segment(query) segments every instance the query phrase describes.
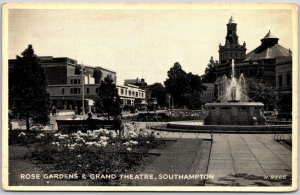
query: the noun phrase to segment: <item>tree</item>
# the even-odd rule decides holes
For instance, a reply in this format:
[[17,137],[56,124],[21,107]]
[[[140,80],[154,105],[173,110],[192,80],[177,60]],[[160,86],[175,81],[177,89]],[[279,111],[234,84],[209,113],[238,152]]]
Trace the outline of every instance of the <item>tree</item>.
[[277,105],[281,110],[279,111],[283,113],[288,113],[292,112],[292,94],[290,93],[288,94],[280,94],[278,98]]
[[97,104],[98,112],[103,112],[107,113],[108,119],[112,116],[115,117],[121,114],[121,103],[120,98],[118,94],[118,91],[114,82],[110,75],[109,75],[103,79],[100,84],[99,89]]
[[[166,81],[165,80],[166,91],[172,95],[173,101],[176,106],[188,106],[196,102],[194,102],[198,96],[200,102],[200,94],[204,91],[202,90],[206,90],[206,87],[202,85],[202,81],[200,76],[189,73],[187,74],[182,68],[181,66],[177,61],[172,68],[168,71],[168,77]],[[190,106],[193,107],[195,106]]]
[[50,105],[50,101],[49,94],[46,89],[47,85],[46,79],[46,75],[43,69],[39,63],[39,59],[34,53],[32,46],[33,45],[29,45],[27,49],[22,52],[22,57],[17,56],[16,63],[12,68],[9,75],[9,105],[10,109],[14,115],[20,119],[26,119],[26,130],[29,130],[30,126],[30,119],[33,123],[46,124],[49,122]]
[[261,79],[248,79],[246,80],[247,88],[247,94],[249,98],[256,102],[260,102],[264,103],[265,107],[266,110],[273,109],[276,101],[276,96],[274,87],[270,84]]
[[165,106],[166,102],[166,91],[164,86],[160,83],[154,83],[154,84],[150,86],[149,91],[150,89],[150,93],[152,98],[156,98],[158,103],[158,105],[163,106]]
[[202,100],[201,99],[201,94],[208,88],[202,84],[202,80],[200,76],[199,75],[195,75],[191,73],[188,73],[189,84],[187,87],[186,93],[187,95],[187,107],[190,109],[200,109],[203,104]]
[[215,82],[215,78],[216,79],[214,75],[215,69],[215,67],[218,62],[216,60],[215,62],[213,58],[212,55],[208,65],[207,66],[205,70],[205,73],[201,76],[203,81],[203,82],[207,83],[211,83]]
[[167,92],[170,93],[173,99],[174,104],[178,106],[182,106],[185,105],[185,99],[184,95],[186,90],[186,86],[188,85],[188,80],[186,72],[182,69],[181,65],[177,62],[176,62],[173,67],[172,66],[168,72],[168,77],[166,81],[164,83],[166,87]]

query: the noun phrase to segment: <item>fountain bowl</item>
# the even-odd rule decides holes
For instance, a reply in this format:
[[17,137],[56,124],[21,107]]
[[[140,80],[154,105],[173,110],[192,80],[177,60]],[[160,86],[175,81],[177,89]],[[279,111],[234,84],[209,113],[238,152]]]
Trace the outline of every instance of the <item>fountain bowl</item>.
[[231,101],[227,101],[229,102],[209,103],[205,104],[205,108],[207,109],[208,113],[204,119],[204,124],[207,125],[261,125],[265,124],[265,119],[262,115],[260,110],[264,108],[264,104],[260,102],[247,102]]

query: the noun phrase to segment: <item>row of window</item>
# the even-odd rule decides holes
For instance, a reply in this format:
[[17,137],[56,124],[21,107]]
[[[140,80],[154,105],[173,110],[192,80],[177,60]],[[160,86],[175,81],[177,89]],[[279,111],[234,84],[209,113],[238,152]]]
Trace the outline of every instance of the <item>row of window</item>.
[[120,95],[126,95],[140,97],[138,96],[144,97],[144,93],[138,92],[133,91],[122,88],[120,90]]
[[[258,69],[243,69],[245,70],[241,69],[243,70],[236,70],[236,75],[239,75],[243,73],[245,77],[246,76],[252,77],[255,76],[261,76],[262,73],[263,72]],[[218,72],[216,76],[218,77],[222,76],[226,74],[226,72],[220,72],[219,74]]]
[[[70,88],[70,94],[80,94],[81,92],[81,88]],[[89,88],[86,88],[86,94],[89,94],[90,90]],[[63,87],[62,89],[62,95],[66,94],[65,93],[65,89]]]
[[[291,73],[287,73],[285,79],[286,77],[286,86],[284,87],[291,87]],[[283,87],[283,75],[278,75],[278,86],[279,88]]]
[[236,58],[239,57],[241,58],[245,56],[244,55],[243,53],[240,53],[236,52],[234,57],[234,54],[232,52],[224,52],[226,53],[221,53],[221,58],[226,58],[231,57],[229,58],[236,57]]
[[80,84],[80,79],[72,79],[70,80],[71,84]]
[[[129,96],[144,97],[144,93],[131,91],[132,90],[128,90],[128,92]],[[70,88],[70,94],[80,94],[81,92],[81,88]],[[85,90],[86,90],[86,94],[90,94],[90,88],[86,87]],[[63,87],[62,89],[62,95],[66,94],[65,93],[65,89]],[[121,95],[124,95],[124,89],[121,88]],[[97,95],[99,91],[99,88],[96,88],[95,91]],[[127,96],[127,88],[125,91],[125,92]]]

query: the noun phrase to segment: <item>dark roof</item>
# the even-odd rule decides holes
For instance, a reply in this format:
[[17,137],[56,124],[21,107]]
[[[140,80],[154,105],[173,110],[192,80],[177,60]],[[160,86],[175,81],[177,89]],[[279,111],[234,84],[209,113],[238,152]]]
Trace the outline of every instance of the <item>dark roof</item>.
[[288,49],[287,49],[280,45],[278,43],[279,38],[278,38],[273,34],[269,31],[267,35],[262,39],[261,40],[261,45],[247,54],[245,60],[255,60],[268,59],[272,59],[282,57],[287,57],[292,55],[292,52]]
[[280,39],[273,34],[274,33],[271,33],[270,29],[269,32],[267,34],[262,40],[269,39]]
[[291,55],[291,51],[290,51],[287,49],[278,44],[276,44],[270,47],[263,48],[262,46],[257,47],[257,48],[250,52],[246,55],[246,60],[250,60],[250,59],[254,60],[259,59],[269,59],[281,57],[287,57]]

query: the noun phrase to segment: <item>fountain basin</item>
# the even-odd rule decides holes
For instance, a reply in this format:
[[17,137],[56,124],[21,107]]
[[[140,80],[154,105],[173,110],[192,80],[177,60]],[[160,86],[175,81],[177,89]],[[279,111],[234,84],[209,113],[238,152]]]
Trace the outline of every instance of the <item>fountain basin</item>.
[[265,119],[261,114],[260,110],[264,107],[264,104],[260,102],[221,102],[217,103],[209,103],[205,104],[205,108],[209,111],[207,115],[204,119],[204,125],[264,125],[266,120]]
[[286,133],[288,134],[292,132],[292,126],[291,124],[281,125],[203,125],[202,121],[180,121],[176,122],[169,122],[165,125],[158,125],[154,127],[152,127],[152,129],[161,131],[176,132],[197,133],[233,133],[242,134],[240,133],[249,134],[255,134],[259,133],[264,134],[269,134],[280,133],[284,134]]

